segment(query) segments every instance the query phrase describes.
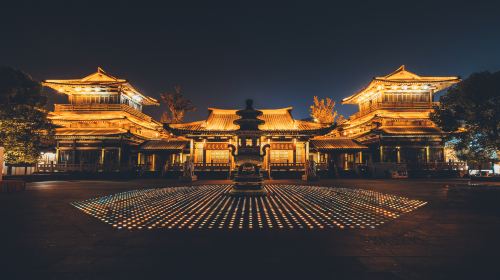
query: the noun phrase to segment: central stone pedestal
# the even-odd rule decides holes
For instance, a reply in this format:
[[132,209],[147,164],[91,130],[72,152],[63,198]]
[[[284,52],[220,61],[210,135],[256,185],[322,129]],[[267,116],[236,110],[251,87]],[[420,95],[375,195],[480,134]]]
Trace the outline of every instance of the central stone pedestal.
[[251,163],[245,163],[240,166],[237,173],[233,179],[233,184],[234,184],[229,192],[230,195],[237,196],[263,196],[267,195],[267,192],[263,185],[263,177],[260,173],[260,170],[258,166]]

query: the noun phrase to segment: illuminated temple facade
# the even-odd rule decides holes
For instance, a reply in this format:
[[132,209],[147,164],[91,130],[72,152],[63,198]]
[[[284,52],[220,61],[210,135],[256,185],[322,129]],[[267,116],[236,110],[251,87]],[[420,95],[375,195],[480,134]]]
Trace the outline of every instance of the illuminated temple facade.
[[[50,118],[57,127],[56,131],[55,164],[41,166],[38,171],[92,171],[96,172],[138,170],[152,174],[173,174],[182,170],[182,163],[192,158],[197,173],[220,173],[227,178],[236,167],[227,145],[242,142],[234,133],[238,128],[234,123],[237,109],[208,108],[208,118],[194,122],[173,124],[161,124],[142,112],[142,106],[158,105],[157,101],[140,93],[126,80],[114,77],[99,68],[97,72],[81,79],[61,80],[45,80],[44,85],[68,96],[68,104],[56,104]],[[355,104],[360,110],[339,125],[325,124],[295,119],[292,114],[292,108],[262,109],[264,124],[258,127],[263,133],[259,140],[251,145],[271,145],[264,161],[262,170],[271,177],[281,174],[303,173],[305,160],[315,160],[322,175],[338,176],[343,174],[360,175],[371,168],[394,168],[390,165],[408,165],[412,168],[425,168],[426,164],[444,163],[443,132],[433,124],[429,117],[434,105],[434,94],[458,82],[459,77],[429,77],[416,75],[402,66],[391,74],[375,78],[362,90],[342,100],[342,104]]]
[[[262,145],[270,144],[269,152],[264,159],[262,168],[266,171],[276,170],[297,171],[303,170],[306,159],[313,158],[321,160],[310,145],[311,139],[317,136],[327,134],[333,129],[333,125],[324,124],[294,119],[292,115],[292,107],[275,109],[258,109],[264,113],[260,118],[266,122],[258,127],[263,133],[257,143],[248,143],[244,145]],[[176,136],[184,137],[190,140],[190,153],[196,166],[202,170],[231,170],[235,168],[234,160],[229,151],[228,144],[237,143],[245,140],[236,138],[235,132],[239,127],[233,123],[238,117],[235,110],[210,108],[207,119],[189,123],[165,125],[166,129]]]
[[364,88],[358,92],[342,100],[342,104],[353,104],[358,106],[359,111],[350,117],[347,122],[343,123],[338,130],[339,135],[355,140],[368,147],[366,153],[371,163],[398,163],[408,165],[409,169],[421,169],[432,164],[445,162],[444,151],[443,132],[429,119],[429,115],[437,104],[434,100],[434,94],[459,82],[459,78],[454,76],[448,77],[436,77],[420,76],[405,69],[404,65],[393,72],[385,76],[376,77]]
[[[68,96],[68,104],[55,104],[54,110],[49,116],[50,120],[57,126],[55,130],[56,148],[55,156],[57,164],[55,168],[79,171],[124,171],[137,164],[140,159],[137,155],[139,145],[148,140],[155,140],[168,137],[161,124],[142,112],[142,106],[159,105],[158,101],[140,93],[126,80],[114,77],[99,68],[96,72],[80,79],[58,80],[46,80],[42,84]],[[46,169],[55,167],[46,165]]]

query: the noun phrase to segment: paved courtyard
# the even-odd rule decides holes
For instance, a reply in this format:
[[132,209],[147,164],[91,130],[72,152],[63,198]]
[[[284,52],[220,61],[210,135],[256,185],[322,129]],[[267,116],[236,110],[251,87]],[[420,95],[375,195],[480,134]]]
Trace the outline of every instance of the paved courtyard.
[[[267,228],[259,229],[187,229],[119,230],[77,209],[71,203],[132,190],[179,185],[177,181],[159,180],[108,181],[60,181],[29,183],[26,193],[0,194],[0,208],[2,248],[1,255],[2,273],[12,279],[52,278],[57,279],[142,279],[147,278],[184,279],[192,278],[207,279],[282,279],[286,278],[317,279],[458,279],[466,278],[497,279],[500,271],[497,264],[500,247],[500,187],[470,187],[465,180],[347,180],[324,180],[316,185],[349,189],[358,188],[427,202],[427,204],[373,229],[364,228],[284,229]],[[274,180],[271,184],[301,184],[303,182],[291,180],[282,181]],[[201,181],[196,184],[228,184],[230,181]]]

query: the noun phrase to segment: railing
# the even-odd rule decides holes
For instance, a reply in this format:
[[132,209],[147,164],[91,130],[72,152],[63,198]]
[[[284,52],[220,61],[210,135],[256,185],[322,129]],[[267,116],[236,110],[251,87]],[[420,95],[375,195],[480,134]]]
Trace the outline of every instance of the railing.
[[304,163],[270,163],[270,167],[271,171],[303,171],[305,168]]
[[230,167],[230,163],[194,163],[195,171],[229,171]]
[[323,171],[328,170],[328,164],[326,163],[317,163],[316,166],[318,171]]
[[147,120],[151,120],[151,117],[125,104],[54,104],[55,108],[55,112],[78,111],[123,111],[142,119]]
[[45,173],[66,172],[96,172],[100,169],[98,164],[37,164],[35,172],[40,173]]
[[98,172],[100,171],[109,172],[121,170],[119,164],[98,164],[78,163],[74,164],[66,163],[60,163],[56,164],[37,164],[35,167],[35,173],[46,173],[79,172]]
[[431,162],[427,163],[409,163],[407,164],[409,169],[422,170],[460,170],[464,171],[467,170],[467,166],[465,162]]
[[359,112],[356,113],[351,116],[352,119],[357,118],[379,109],[429,109],[433,107],[434,106],[439,104],[439,102],[407,102],[403,103],[397,102],[382,102],[378,103],[375,103]]

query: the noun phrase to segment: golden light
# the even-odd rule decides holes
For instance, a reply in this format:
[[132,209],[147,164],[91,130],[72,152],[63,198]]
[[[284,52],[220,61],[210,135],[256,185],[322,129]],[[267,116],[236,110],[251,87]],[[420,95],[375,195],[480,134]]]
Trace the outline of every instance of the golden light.
[[236,197],[227,195],[231,185],[204,185],[200,186],[134,190],[72,203],[75,207],[88,214],[117,229],[126,229],[133,230],[163,228],[168,229],[225,229],[236,230],[275,229],[314,229],[318,230],[331,229],[372,229],[384,224],[418,208],[424,206],[426,202],[368,190],[297,185],[265,185],[271,195],[264,197]]

